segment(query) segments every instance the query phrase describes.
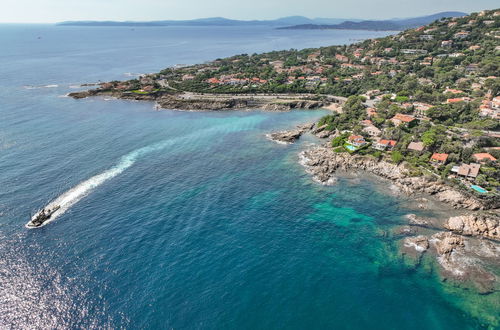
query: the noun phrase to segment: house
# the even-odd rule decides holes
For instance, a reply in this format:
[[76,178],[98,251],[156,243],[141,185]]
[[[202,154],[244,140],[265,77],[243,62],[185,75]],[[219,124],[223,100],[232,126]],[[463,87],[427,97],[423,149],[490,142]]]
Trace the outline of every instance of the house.
[[380,136],[381,132],[382,131],[375,126],[371,124],[370,125],[366,125],[363,129],[363,133],[364,132],[371,136]]
[[407,149],[413,151],[420,152],[424,150],[424,144],[421,142],[412,142],[408,145]]
[[377,115],[377,112],[375,108],[370,107],[366,109],[367,114],[369,117],[373,117]]
[[496,161],[497,159],[490,154],[488,153],[475,153],[477,154],[473,154],[473,158],[477,161],[483,163],[487,161]]
[[470,164],[463,164],[460,166],[454,166],[451,171],[456,173],[460,176],[462,176],[468,178],[475,178],[478,176],[481,165],[476,163],[472,163]]
[[469,36],[469,32],[461,31],[462,32],[458,32],[454,34],[454,38],[457,39],[464,39],[468,37]]
[[453,98],[447,99],[446,104],[449,104],[463,102],[469,102],[472,100],[468,97],[461,97],[459,98]]
[[337,60],[344,63],[349,62],[349,58],[345,56],[340,54],[336,54],[335,56],[336,60]]
[[419,49],[403,49],[402,48],[401,53],[405,54],[414,55],[418,54],[422,54],[424,55],[428,53],[428,51],[427,50]]
[[464,93],[464,91],[455,89],[452,89],[448,87],[446,87],[445,92],[444,90],[443,94],[449,93],[454,94],[460,94]]
[[441,47],[451,47],[453,45],[453,41],[451,40],[445,40],[441,42]]
[[363,136],[357,135],[352,135],[348,137],[348,144],[349,144],[356,147],[361,147],[367,144]]
[[206,81],[211,84],[219,84],[221,83],[219,79],[215,78],[210,78]]
[[477,72],[479,69],[479,65],[477,64],[470,64],[466,67],[466,71],[469,72]]
[[384,151],[385,150],[391,151],[395,146],[397,143],[397,141],[393,140],[380,139],[375,145],[374,148],[378,150]]
[[421,35],[419,36],[420,40],[433,40],[434,38],[434,36],[433,35],[423,34],[425,35]]
[[402,114],[399,113],[389,120],[396,126],[398,126],[404,124],[410,125],[416,121],[416,119],[414,116]]
[[434,153],[431,157],[430,161],[434,163],[441,164],[445,164],[447,159],[449,155],[445,153]]

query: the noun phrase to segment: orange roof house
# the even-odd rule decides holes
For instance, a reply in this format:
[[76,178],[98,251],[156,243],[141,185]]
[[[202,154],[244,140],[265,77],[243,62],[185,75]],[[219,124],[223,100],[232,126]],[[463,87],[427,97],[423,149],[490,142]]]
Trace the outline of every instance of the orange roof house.
[[488,153],[477,153],[473,155],[473,158],[477,161],[481,162],[490,161],[496,161],[497,159],[490,154]]
[[348,137],[348,143],[352,145],[360,147],[366,144],[366,142],[363,136],[357,135],[352,135]]
[[441,163],[442,164],[446,163],[446,161],[449,155],[445,153],[434,153],[431,158],[431,162]]
[[388,150],[392,150],[397,143],[397,141],[393,140],[380,139],[375,145],[374,148],[382,151],[387,149]]
[[414,116],[397,113],[394,117],[390,119],[396,127],[402,124],[409,124],[415,121],[416,119]]

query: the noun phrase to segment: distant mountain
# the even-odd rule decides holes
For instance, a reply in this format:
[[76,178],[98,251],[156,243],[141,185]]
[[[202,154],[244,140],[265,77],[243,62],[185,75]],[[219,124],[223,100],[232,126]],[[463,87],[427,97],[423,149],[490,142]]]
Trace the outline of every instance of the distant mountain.
[[436,14],[412,18],[385,20],[348,21],[338,24],[313,24],[309,23],[285,27],[280,27],[280,29],[338,29],[361,30],[378,30],[391,31],[393,30],[398,31],[425,25],[446,17],[458,17],[465,16],[468,14],[461,12],[441,12]]
[[69,21],[58,23],[58,25],[69,26],[128,26],[132,27],[155,26],[273,26],[278,27],[294,25],[313,24],[336,24],[346,21],[346,19],[336,18],[320,18],[312,19],[301,16],[290,16],[272,20],[234,20],[221,17],[206,18],[190,20],[176,20],[146,21],[143,22],[139,21]]

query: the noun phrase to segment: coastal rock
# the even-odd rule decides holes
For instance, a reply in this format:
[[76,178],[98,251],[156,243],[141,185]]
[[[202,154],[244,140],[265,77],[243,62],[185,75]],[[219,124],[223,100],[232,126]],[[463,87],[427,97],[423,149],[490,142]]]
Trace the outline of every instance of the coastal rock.
[[409,214],[405,216],[408,220],[408,223],[412,226],[428,227],[431,226],[431,222],[428,220],[424,218],[418,217],[414,214]]
[[496,240],[500,240],[500,223],[498,215],[491,214],[479,215],[470,214],[468,215],[450,217],[444,225],[445,228],[457,234],[468,236],[479,236]]
[[303,134],[304,130],[298,129],[295,130],[285,131],[276,132],[268,134],[267,137],[272,140],[280,143],[284,143],[288,144],[293,143]]
[[452,280],[461,283],[471,283],[479,292],[484,294],[494,292],[497,279],[495,275],[484,268],[480,259],[472,255],[470,245],[472,244],[463,238],[463,237],[450,232],[440,232],[431,236],[430,242],[437,254],[437,260],[441,268],[441,274],[444,280]]

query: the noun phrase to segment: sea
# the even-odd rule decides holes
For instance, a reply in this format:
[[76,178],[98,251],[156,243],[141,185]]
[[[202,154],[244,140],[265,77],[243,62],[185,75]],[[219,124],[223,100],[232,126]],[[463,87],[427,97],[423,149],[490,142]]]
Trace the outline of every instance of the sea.
[[[0,329],[102,329],[473,329],[498,327],[498,301],[441,281],[431,259],[415,267],[400,253],[401,237],[389,233],[396,227],[405,223],[404,214],[419,212],[380,183],[362,176],[340,178],[336,184],[327,187],[316,183],[299,163],[299,151],[321,142],[309,134],[294,145],[281,145],[268,140],[265,133],[315,121],[329,112],[325,110],[297,110],[289,112],[242,111],[156,111],[152,103],[99,98],[76,100],[66,97],[69,92],[83,89],[80,84],[127,79],[176,65],[195,64],[237,54],[344,44],[390,34],[386,32],[353,31],[279,30],[269,27],[78,27],[48,25],[0,25]],[[40,229],[25,228],[30,216],[53,201],[62,205],[55,219]]]

